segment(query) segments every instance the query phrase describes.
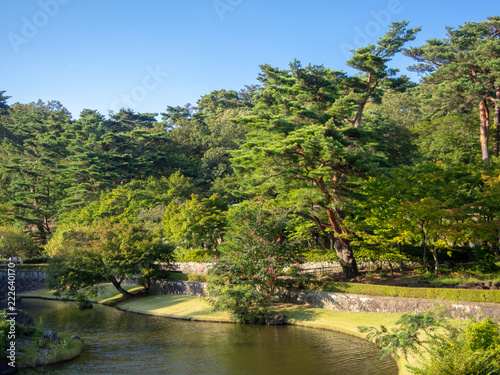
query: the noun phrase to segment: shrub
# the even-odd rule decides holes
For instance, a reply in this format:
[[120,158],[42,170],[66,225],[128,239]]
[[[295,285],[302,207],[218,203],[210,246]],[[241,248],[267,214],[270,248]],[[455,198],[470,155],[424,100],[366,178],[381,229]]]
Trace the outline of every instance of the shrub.
[[214,259],[214,255],[220,255],[219,252],[213,250],[195,249],[185,249],[179,248],[174,251],[174,257],[175,261],[180,262],[205,262],[210,261]]
[[[412,373],[422,375],[450,374],[457,375],[485,375],[500,374],[500,327],[488,317],[482,321],[470,320],[464,329],[454,327],[444,315],[430,312],[418,314],[406,314],[396,323],[398,327],[390,331],[382,326],[378,329],[374,327],[359,327],[360,331],[367,333],[367,338],[381,347],[383,356],[391,354],[397,357],[401,352],[406,358],[410,352],[421,358],[418,366],[406,366]],[[429,358],[422,358],[423,353],[427,353]]]
[[5,257],[20,256],[27,257],[39,254],[41,250],[35,243],[30,235],[18,228],[13,226],[0,226],[0,256]]
[[266,319],[271,301],[262,290],[258,290],[251,285],[239,284],[241,285],[228,285],[220,287],[215,290],[210,287],[209,293],[216,293],[218,298],[210,298],[211,306],[216,310],[226,310],[230,312],[232,321],[244,322],[263,323]]
[[23,264],[45,264],[47,263],[49,258],[47,257],[30,257],[32,258],[25,259],[23,262]]
[[[277,291],[278,278],[283,275],[290,266],[300,264],[301,260],[298,240],[290,240],[287,235],[287,220],[286,213],[265,209],[260,202],[240,204],[229,212],[229,225],[221,250],[223,256],[219,258],[215,255],[213,266],[210,272],[212,277],[210,292],[212,296],[211,303],[216,307],[226,306],[236,320],[247,321],[259,321],[262,313],[272,301]],[[232,303],[233,297],[237,303],[237,298],[242,298],[241,306]],[[247,315],[242,310],[250,309]]]

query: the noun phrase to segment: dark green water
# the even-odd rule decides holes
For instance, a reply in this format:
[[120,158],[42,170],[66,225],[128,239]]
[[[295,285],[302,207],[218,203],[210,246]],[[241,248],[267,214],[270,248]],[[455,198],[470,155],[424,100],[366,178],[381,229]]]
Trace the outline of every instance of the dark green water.
[[28,299],[24,299],[18,307],[32,315],[36,323],[41,316],[45,327],[60,332],[66,331],[79,336],[85,341],[85,347],[81,356],[71,361],[33,370],[24,370],[22,374],[182,374],[285,375],[331,374],[346,375],[397,375],[396,363],[391,358],[380,362],[377,348],[363,340],[334,332],[288,326],[275,327],[193,322],[146,316],[118,311],[113,308],[96,305],[91,309],[79,310],[74,303]]

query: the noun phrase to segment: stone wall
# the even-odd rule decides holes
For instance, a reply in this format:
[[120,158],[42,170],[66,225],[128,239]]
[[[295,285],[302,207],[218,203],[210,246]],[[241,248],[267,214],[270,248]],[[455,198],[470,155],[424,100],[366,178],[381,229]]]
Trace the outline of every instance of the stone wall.
[[184,273],[189,274],[207,274],[207,269],[211,267],[213,263],[201,262],[174,262],[170,268],[168,269],[170,269]]
[[[307,304],[313,307],[342,311],[388,313],[415,313],[424,312],[429,309],[434,309],[438,306],[443,306],[446,313],[452,317],[465,318],[472,316],[478,319],[487,316],[500,322],[500,304],[488,303],[457,302],[411,298],[376,296],[306,290],[282,289],[279,295],[280,299],[284,302]],[[154,282],[149,293],[156,294],[176,294],[200,296],[206,296],[207,283],[191,281],[173,281],[166,280]]]
[[490,303],[457,302],[414,298],[392,297],[364,295],[318,291],[310,291],[290,289],[288,290],[282,289],[280,296],[281,301],[302,304],[308,304],[315,307],[341,311],[388,313],[417,313],[424,312],[429,309],[434,309],[438,306],[444,306],[444,311],[450,316],[458,318],[466,318],[470,316],[477,318],[488,316],[496,320],[500,320],[500,304]]
[[[338,262],[308,262],[299,265],[299,268],[305,272],[308,272],[317,274],[335,272],[339,272],[343,270]],[[209,262],[174,262],[170,268],[170,269],[184,273],[191,274],[207,274],[207,270],[213,265]],[[369,270],[373,271],[378,270],[386,270],[389,268],[387,262],[367,262],[359,261],[358,266],[359,270]],[[405,262],[405,267],[409,268],[418,267],[421,265],[416,262]],[[399,269],[399,263],[392,263],[392,265],[395,270]]]
[[206,294],[207,283],[202,282],[188,281],[162,280],[152,280],[150,288],[149,293],[155,295],[176,294],[176,295],[205,296]]
[[[15,290],[16,294],[19,293],[39,289],[45,287],[45,282],[47,274],[43,271],[21,270],[15,270],[15,273],[10,275],[15,276]],[[0,270],[0,297],[4,297],[8,290],[8,285],[9,277],[7,270]]]

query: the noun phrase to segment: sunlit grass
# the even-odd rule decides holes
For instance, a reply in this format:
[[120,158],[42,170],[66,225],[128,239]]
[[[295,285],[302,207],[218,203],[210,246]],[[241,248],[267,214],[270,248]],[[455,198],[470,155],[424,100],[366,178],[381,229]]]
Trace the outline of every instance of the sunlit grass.
[[[123,297],[111,283],[105,283],[107,284],[102,284],[97,296],[91,299],[92,302],[103,303],[110,303],[115,302],[119,300]],[[28,297],[49,298],[63,299],[55,296],[55,290],[50,290],[47,288],[43,288],[37,290],[26,292],[19,293],[19,296],[24,297]],[[144,289],[142,286],[132,285],[127,284],[122,286],[124,289],[132,293],[138,292]]]
[[116,307],[126,310],[136,312],[147,314],[186,319],[192,319],[214,321],[229,321],[229,313],[218,311],[213,311],[205,298],[180,295],[160,295],[156,296],[148,296],[119,303]]

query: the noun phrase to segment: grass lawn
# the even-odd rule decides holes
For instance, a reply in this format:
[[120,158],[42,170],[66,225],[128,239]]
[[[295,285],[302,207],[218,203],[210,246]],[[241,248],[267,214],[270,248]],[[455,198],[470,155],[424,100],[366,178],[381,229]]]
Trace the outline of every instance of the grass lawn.
[[[99,292],[96,297],[91,300],[91,302],[102,303],[106,304],[114,302],[119,300],[123,297],[110,282],[105,284],[101,284],[102,288]],[[59,299],[54,294],[55,290],[50,290],[46,288],[36,290],[27,292],[18,293],[19,296],[24,297],[31,297]],[[122,285],[123,288],[130,292],[140,292],[143,288],[142,286],[132,285],[126,285]]]

